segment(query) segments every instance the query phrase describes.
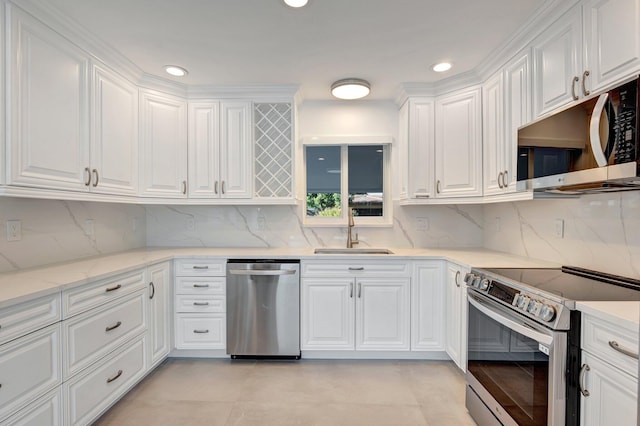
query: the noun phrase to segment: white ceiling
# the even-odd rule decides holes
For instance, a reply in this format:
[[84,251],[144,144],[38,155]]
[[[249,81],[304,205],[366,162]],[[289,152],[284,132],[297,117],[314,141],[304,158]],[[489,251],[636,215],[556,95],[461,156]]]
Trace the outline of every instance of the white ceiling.
[[[49,0],[47,1],[116,49],[147,73],[169,78],[161,68],[167,64],[177,64],[189,69],[189,75],[179,81],[192,85],[299,84],[303,99],[330,99],[329,88],[333,81],[351,76],[370,80],[373,89],[368,99],[393,99],[398,93],[401,83],[432,82],[473,69],[512,35],[545,0],[311,0],[306,8],[292,9],[277,0]],[[442,60],[454,62],[454,69],[442,74],[433,73],[430,66]]]

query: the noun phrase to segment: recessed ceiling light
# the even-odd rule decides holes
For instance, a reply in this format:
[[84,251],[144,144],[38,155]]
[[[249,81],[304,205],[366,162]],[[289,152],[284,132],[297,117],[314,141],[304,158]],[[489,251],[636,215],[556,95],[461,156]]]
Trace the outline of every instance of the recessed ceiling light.
[[449,70],[452,68],[452,64],[447,62],[443,62],[441,63],[436,64],[431,68],[436,72],[444,72]]
[[318,161],[323,161],[326,159],[323,157],[318,157]]
[[180,77],[185,76],[189,73],[186,69],[179,66],[173,65],[168,65],[164,67],[164,68],[167,73],[173,76]]
[[365,80],[353,78],[349,78],[334,82],[331,87],[331,92],[333,96],[340,99],[351,100],[363,98],[370,93],[370,84]]
[[305,6],[308,2],[308,0],[284,0],[285,4],[293,8],[299,8]]

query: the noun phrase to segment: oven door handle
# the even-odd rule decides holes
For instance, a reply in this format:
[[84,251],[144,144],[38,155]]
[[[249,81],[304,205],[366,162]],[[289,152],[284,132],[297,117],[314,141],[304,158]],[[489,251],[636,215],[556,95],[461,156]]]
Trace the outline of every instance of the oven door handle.
[[470,294],[468,295],[468,302],[481,312],[490,318],[515,331],[521,334],[547,346],[551,348],[553,341],[553,337],[547,334],[544,334],[530,327],[506,317],[486,306]]

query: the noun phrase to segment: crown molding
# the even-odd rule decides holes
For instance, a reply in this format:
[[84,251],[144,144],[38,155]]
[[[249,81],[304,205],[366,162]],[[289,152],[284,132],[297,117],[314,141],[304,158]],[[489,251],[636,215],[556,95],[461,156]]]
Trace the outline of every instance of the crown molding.
[[210,98],[223,99],[241,99],[264,100],[285,99],[289,101],[296,96],[299,90],[299,86],[295,85],[278,85],[256,84],[250,84],[246,85],[227,86],[217,85],[192,85],[187,87],[187,95],[190,100],[206,99]]
[[142,89],[149,89],[165,93],[184,98],[187,98],[188,94],[188,87],[186,84],[180,83],[150,74],[145,74],[138,80],[138,87]]
[[396,105],[400,107],[411,97],[427,97],[440,96],[483,83],[474,70],[463,73],[432,83],[402,83],[400,93],[396,96],[395,101]]

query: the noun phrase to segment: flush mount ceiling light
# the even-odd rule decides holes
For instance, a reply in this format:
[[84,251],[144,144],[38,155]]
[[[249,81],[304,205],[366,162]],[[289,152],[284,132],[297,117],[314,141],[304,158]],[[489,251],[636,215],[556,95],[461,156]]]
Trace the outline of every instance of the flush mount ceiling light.
[[164,68],[167,73],[173,76],[180,77],[186,76],[189,73],[186,69],[179,66],[173,65],[166,65]]
[[284,0],[285,4],[293,8],[299,8],[305,6],[308,2],[308,0]]
[[443,62],[441,63],[436,64],[431,68],[436,72],[444,72],[449,70],[452,68],[452,64],[447,62]]
[[370,84],[366,81],[362,79],[352,78],[348,78],[334,82],[331,87],[331,92],[333,96],[340,99],[351,100],[363,98],[370,93]]

